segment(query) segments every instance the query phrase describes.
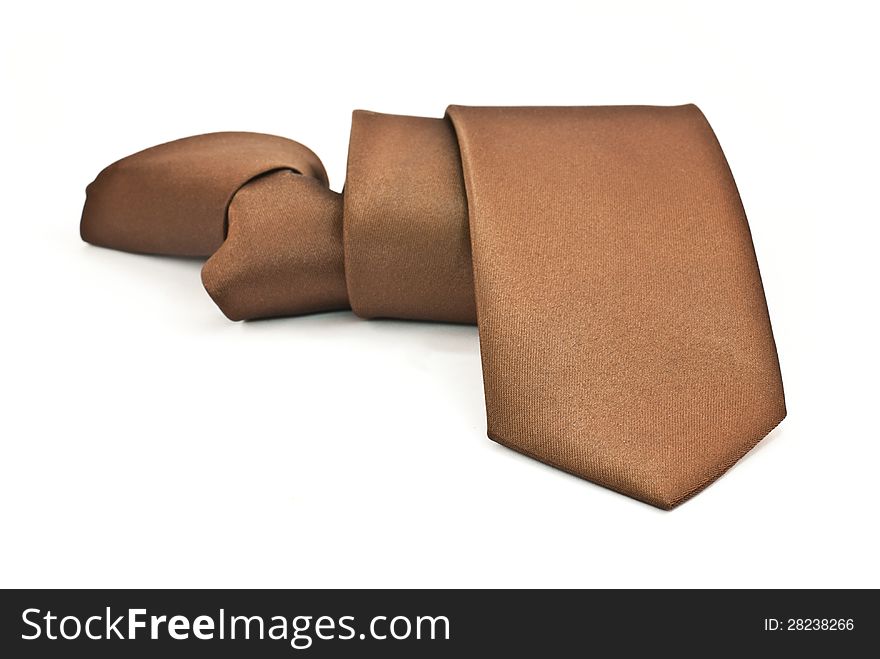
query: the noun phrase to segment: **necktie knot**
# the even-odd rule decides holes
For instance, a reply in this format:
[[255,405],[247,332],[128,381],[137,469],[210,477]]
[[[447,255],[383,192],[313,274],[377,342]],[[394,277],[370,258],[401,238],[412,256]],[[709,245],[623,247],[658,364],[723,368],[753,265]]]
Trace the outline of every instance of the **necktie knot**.
[[280,137],[255,133],[229,132],[190,137],[146,149],[110,165],[89,185],[81,225],[82,239],[94,244],[132,252],[209,258],[203,271],[203,284],[224,313],[233,319],[289,315],[348,307],[341,256],[341,196],[329,190],[326,172],[318,157],[302,144]]

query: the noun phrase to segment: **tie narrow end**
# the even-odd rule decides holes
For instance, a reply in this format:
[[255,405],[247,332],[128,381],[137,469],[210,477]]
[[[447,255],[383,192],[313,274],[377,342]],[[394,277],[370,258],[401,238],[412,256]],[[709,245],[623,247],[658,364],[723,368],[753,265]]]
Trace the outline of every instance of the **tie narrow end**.
[[226,215],[228,206],[236,192],[249,181],[267,172],[288,169],[313,178],[327,187],[327,175],[320,161],[312,151],[292,140],[258,133],[228,132],[194,136],[155,146],[122,159],[104,169],[88,187],[80,227],[81,238],[91,244],[133,252],[207,258],[218,249],[226,237]]

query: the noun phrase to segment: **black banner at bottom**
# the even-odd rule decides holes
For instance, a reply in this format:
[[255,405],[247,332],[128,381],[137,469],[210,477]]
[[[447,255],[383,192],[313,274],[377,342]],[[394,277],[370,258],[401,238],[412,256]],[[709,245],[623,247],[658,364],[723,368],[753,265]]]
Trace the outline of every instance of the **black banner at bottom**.
[[876,651],[878,620],[877,591],[859,590],[253,590],[9,590],[0,592],[0,656],[13,657],[144,657],[245,656],[251,657],[400,656],[448,656],[461,651],[485,649],[522,655],[612,649],[615,654],[630,655],[651,647],[655,652],[689,655],[723,649],[725,655],[738,651],[808,651],[846,657]]

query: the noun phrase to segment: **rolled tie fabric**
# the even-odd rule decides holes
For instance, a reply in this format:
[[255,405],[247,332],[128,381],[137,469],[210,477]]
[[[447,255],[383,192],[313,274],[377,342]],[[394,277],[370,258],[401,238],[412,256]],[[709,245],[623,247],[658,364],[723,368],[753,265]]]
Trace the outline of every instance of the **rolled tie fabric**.
[[785,417],[785,403],[776,350],[749,228],[733,178],[712,129],[695,105],[676,107],[585,107],[503,108],[451,106],[443,120],[356,111],[353,118],[345,193],[331,192],[323,166],[311,150],[284,138],[248,133],[220,133],[192,137],[148,149],[109,166],[88,188],[81,226],[84,241],[135,252],[209,257],[201,273],[206,290],[230,319],[282,316],[350,308],[362,318],[395,318],[479,324],[489,438],[540,461],[661,508],[672,509],[717,479]]

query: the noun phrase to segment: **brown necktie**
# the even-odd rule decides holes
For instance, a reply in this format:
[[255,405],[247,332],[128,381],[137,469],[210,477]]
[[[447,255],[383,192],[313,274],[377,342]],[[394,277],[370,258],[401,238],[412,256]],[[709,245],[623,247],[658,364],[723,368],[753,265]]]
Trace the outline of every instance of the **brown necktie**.
[[345,193],[332,192],[319,159],[303,145],[278,137],[247,133],[221,133],[183,139],[137,153],[106,168],[89,187],[80,230],[89,243],[138,252],[209,257],[201,273],[205,288],[232,320],[350,308],[364,318],[386,317],[479,324],[489,438],[541,461],[659,507],[673,508],[717,479],[786,416],[776,350],[748,225],[735,184],[716,138],[699,109],[690,107],[449,108],[445,120],[354,112]]

